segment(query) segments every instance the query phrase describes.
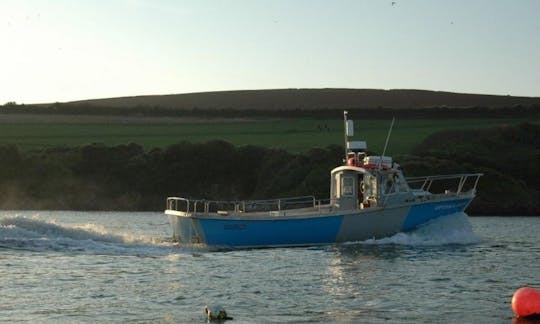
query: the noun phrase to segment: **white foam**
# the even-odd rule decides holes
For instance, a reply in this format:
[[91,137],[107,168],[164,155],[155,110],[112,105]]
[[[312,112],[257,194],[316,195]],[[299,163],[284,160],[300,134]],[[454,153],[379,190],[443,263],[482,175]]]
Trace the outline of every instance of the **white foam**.
[[400,232],[390,237],[379,239],[372,239],[356,243],[367,244],[389,244],[415,246],[432,246],[456,244],[474,244],[480,242],[480,238],[475,234],[469,221],[467,214],[462,212],[437,218],[415,230],[410,232]]
[[181,252],[175,244],[153,237],[131,235],[126,233],[113,233],[102,226],[94,224],[72,225],[60,224],[54,221],[41,219],[36,216],[30,218],[19,216],[0,218],[0,247],[31,250],[80,251],[101,254],[121,254],[154,256],[155,255],[167,255],[173,253]]

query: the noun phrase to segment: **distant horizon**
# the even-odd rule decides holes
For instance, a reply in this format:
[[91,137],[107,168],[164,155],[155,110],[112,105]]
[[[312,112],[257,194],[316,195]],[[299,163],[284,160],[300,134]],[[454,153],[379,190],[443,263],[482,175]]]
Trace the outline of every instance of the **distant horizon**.
[[250,90],[299,88],[304,89],[338,88],[355,89],[414,89],[455,93],[540,98],[540,43],[536,34],[540,29],[540,0],[509,1],[503,0],[486,0],[437,2],[426,0],[389,1],[319,0],[160,0],[101,1],[85,0],[2,0],[0,4],[0,38],[7,47],[0,54],[0,105],[10,102],[33,104],[140,96]]

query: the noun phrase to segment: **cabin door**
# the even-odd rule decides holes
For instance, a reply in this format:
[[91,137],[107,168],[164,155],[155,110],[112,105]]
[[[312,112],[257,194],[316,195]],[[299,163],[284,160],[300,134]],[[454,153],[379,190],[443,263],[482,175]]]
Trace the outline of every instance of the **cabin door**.
[[352,173],[347,173],[343,173],[337,174],[336,193],[336,197],[339,202],[340,209],[345,210],[356,209],[358,205],[357,196],[358,198],[358,188],[357,175]]

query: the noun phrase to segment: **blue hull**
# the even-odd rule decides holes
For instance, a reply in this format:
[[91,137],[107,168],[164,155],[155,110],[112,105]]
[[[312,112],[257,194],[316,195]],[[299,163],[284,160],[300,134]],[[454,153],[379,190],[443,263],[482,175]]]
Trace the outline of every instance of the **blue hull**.
[[464,211],[473,199],[462,199],[421,204],[412,206],[407,217],[404,222],[401,231],[409,231],[431,220],[439,217]]
[[257,219],[246,217],[230,219],[225,216],[217,218],[200,216],[196,217],[168,215],[173,228],[173,237],[181,243],[201,243],[213,246],[238,248],[317,245],[363,240],[390,236],[399,232],[412,230],[432,219],[464,211],[473,198],[467,198],[454,199],[388,208],[375,208],[367,210],[359,210],[347,213],[324,215],[317,215],[310,217],[292,217],[278,216],[268,219]]
[[342,222],[343,216],[332,216],[330,217],[324,217],[297,219],[271,220],[230,220],[200,219],[199,222],[204,234],[206,244],[212,245],[240,247],[247,246],[270,246],[293,245],[316,245],[334,242],[341,226]]

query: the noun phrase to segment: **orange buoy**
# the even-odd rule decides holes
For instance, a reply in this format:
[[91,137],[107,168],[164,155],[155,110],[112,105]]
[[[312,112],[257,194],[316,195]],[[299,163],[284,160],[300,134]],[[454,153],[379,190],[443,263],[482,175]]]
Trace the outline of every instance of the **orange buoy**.
[[522,287],[517,290],[514,294],[512,298],[512,308],[515,314],[520,317],[525,317],[535,315],[540,315],[540,291],[530,287]]

